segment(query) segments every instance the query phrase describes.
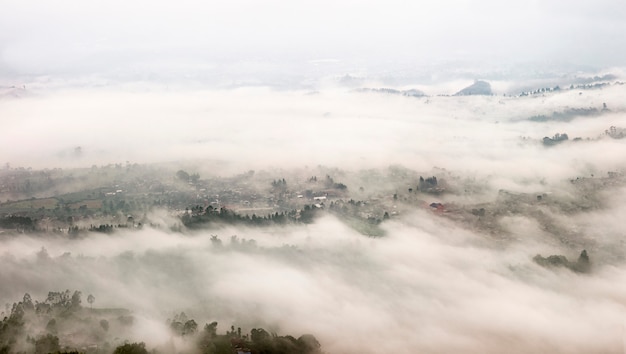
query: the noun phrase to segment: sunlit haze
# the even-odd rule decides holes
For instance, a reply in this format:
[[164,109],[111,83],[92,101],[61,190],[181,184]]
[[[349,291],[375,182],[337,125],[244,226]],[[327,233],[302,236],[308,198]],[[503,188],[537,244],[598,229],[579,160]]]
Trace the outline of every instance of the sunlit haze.
[[626,235],[622,216],[626,213],[626,7],[619,1],[530,1],[514,3],[450,0],[429,3],[394,1],[131,1],[64,1],[2,0],[0,4],[0,329],[0,353],[541,353],[623,353],[626,345]]

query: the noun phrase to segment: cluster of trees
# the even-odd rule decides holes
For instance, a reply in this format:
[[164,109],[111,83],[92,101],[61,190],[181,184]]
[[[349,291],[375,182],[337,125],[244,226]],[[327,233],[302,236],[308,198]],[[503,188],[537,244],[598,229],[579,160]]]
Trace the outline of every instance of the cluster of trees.
[[271,182],[272,187],[280,189],[285,189],[287,185],[287,183],[285,179],[283,177],[282,179],[274,180]]
[[310,205],[305,205],[303,209],[299,210],[292,210],[288,212],[278,212],[272,213],[262,216],[257,216],[256,214],[248,215],[243,215],[223,207],[218,209],[209,206],[205,209],[200,206],[193,207],[181,216],[181,220],[184,225],[189,228],[196,228],[211,223],[241,224],[245,225],[256,226],[283,225],[289,223],[311,223],[315,219],[317,207]]
[[626,129],[622,128],[619,128],[615,126],[611,126],[608,130],[605,130],[605,134],[610,137],[614,139],[621,139],[625,137],[626,137]]
[[528,120],[535,122],[560,121],[564,122],[568,122],[572,120],[577,117],[587,117],[600,115],[602,112],[607,110],[606,105],[604,105],[602,110],[593,107],[585,108],[573,108],[567,109],[561,112],[554,112],[550,115],[536,115],[529,118]]
[[[444,190],[441,183],[438,181],[436,176],[424,178],[420,175],[418,184],[417,189],[418,190],[425,193],[432,193],[437,194],[443,192]],[[409,190],[410,193],[413,190]]]
[[[206,323],[203,329],[199,331],[196,322],[192,319],[187,319],[185,315],[182,313],[169,323],[172,333],[193,342],[202,354],[226,354],[237,353],[260,354],[321,354],[321,346],[317,339],[311,334],[306,334],[296,338],[290,335],[280,336],[275,333],[270,333],[262,328],[254,328],[247,334],[242,333],[242,329],[231,326],[229,331],[221,335],[217,333],[218,322]],[[183,325],[181,320],[186,321]]]
[[588,273],[591,269],[591,263],[588,255],[586,250],[583,250],[579,256],[576,262],[572,262],[568,260],[565,256],[561,255],[551,255],[547,257],[544,257],[538,254],[533,259],[536,263],[542,266],[547,267],[564,267],[571,270],[575,272],[584,273]]
[[146,354],[150,353],[146,349],[144,341],[139,343],[126,343],[117,347],[116,348],[113,352],[113,354]]
[[196,184],[199,180],[201,176],[197,173],[190,174],[184,170],[180,170],[176,172],[176,177],[183,182]]
[[[608,74],[601,77],[597,76],[576,80],[583,83],[577,85],[571,83],[568,90],[580,89],[578,90],[589,89],[596,89],[611,85],[611,83],[606,81],[614,80],[618,77]],[[558,85],[552,88],[548,87],[527,91],[521,92],[519,95],[520,97],[533,95],[546,93],[551,92],[557,92],[561,90],[561,89]],[[624,83],[617,81],[613,84],[620,85]],[[606,82],[595,82],[597,81],[604,81]]]
[[[82,310],[82,293],[78,291],[71,292],[66,290],[64,291],[50,291],[44,301],[33,301],[32,297],[27,293],[23,296],[23,300],[13,304],[8,314],[2,313],[3,318],[0,322],[0,353],[59,353],[62,349],[58,335],[69,327],[68,322],[80,321],[80,314]],[[92,304],[96,299],[90,294],[87,301]],[[65,348],[67,353],[72,353],[72,349]],[[31,333],[38,328],[42,328],[39,332]],[[108,331],[108,322],[104,320],[106,325]],[[101,320],[100,325],[104,325]]]
[[[327,188],[332,189],[336,189],[342,191],[343,191],[347,190],[347,186],[345,184],[341,183],[336,183],[333,178],[329,175],[326,175],[326,177],[324,181],[324,187]],[[308,179],[309,184],[310,183],[317,183],[318,181],[317,176],[313,176]]]
[[559,86],[558,85],[552,88],[548,87],[536,89],[534,90],[521,92],[519,95],[521,97],[533,95],[546,93],[551,92],[556,92],[561,90]]
[[[98,226],[91,224],[88,230],[88,231],[95,232],[107,233],[111,233],[115,231],[116,229],[125,228],[123,229],[129,228],[129,224],[116,224],[118,225],[110,224],[104,224],[96,225]],[[139,228],[143,227],[141,223],[140,223],[136,226]],[[79,231],[83,230],[84,229],[80,229]],[[130,225],[131,227],[134,225]]]
[[569,139],[568,135],[566,133],[560,134],[561,133],[557,133],[552,137],[544,137],[542,141],[544,145],[548,146],[552,146],[563,142]]
[[[128,331],[126,327],[134,325],[132,316],[122,315],[117,318],[118,330],[111,328],[108,320],[96,318],[99,314],[120,312],[126,310],[100,309],[84,309],[81,305],[81,291],[51,291],[43,302],[34,301],[29,294],[25,294],[21,302],[14,303],[9,314],[3,314],[3,318],[0,322],[0,354],[20,353],[25,354],[44,354],[48,353],[65,354],[83,353],[98,354],[124,354],[175,353],[176,349],[171,341],[149,351],[144,342],[120,342],[119,336]],[[218,322],[206,323],[201,330],[196,321],[187,317],[182,311],[166,322],[173,336],[179,337],[191,347],[195,348],[194,352],[213,354],[247,353],[252,354],[321,354],[321,345],[313,335],[306,334],[296,338],[290,335],[280,336],[260,328],[254,328],[248,333],[243,333],[242,329],[231,326],[229,331],[223,334],[217,332]],[[90,294],[87,299],[91,306],[96,299]],[[110,338],[114,338],[115,346],[109,343]],[[77,343],[76,338],[81,338]]]
[[20,231],[34,231],[36,224],[32,218],[25,216],[9,215],[4,217],[0,217],[0,228],[7,229],[16,229]]
[[332,177],[328,175],[327,174],[325,182],[325,186],[328,188],[331,188],[343,191],[347,190],[347,186],[345,184],[341,183],[336,183]]
[[188,319],[185,313],[181,312],[182,313],[176,315],[172,320],[167,320],[171,331],[175,334],[179,336],[187,336],[194,335],[196,332],[197,334],[198,326],[194,319]]

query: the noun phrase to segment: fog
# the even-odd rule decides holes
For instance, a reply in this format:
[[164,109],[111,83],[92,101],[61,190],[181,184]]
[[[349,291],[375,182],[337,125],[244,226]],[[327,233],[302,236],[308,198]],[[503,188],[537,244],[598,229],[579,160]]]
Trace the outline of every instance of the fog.
[[[436,197],[443,201],[472,204],[497,202],[499,189],[521,193],[547,193],[560,203],[558,207],[538,207],[540,214],[520,212],[501,213],[488,228],[438,215],[415,205],[381,225],[387,236],[369,239],[328,214],[312,224],[268,228],[220,227],[181,234],[149,228],[70,239],[57,235],[3,236],[1,243],[0,302],[10,304],[27,292],[40,300],[51,290],[76,289],[96,296],[96,307],[129,308],[138,321],[126,335],[130,341],[145,341],[150,348],[165,344],[169,335],[165,320],[183,311],[200,323],[218,321],[222,332],[233,324],[245,330],[261,326],[279,333],[314,333],[327,353],[431,352],[510,353],[545,352],[565,353],[622,352],[625,344],[624,321],[626,314],[623,216],[626,194],[623,184],[578,189],[570,180],[624,171],[624,140],[607,138],[604,131],[611,126],[626,127],[624,85],[613,85],[596,90],[570,90],[526,97],[496,96],[433,96],[421,98],[358,92],[332,85],[315,92],[261,88],[178,90],[136,88],[36,89],[17,98],[5,97],[0,103],[3,122],[0,158],[15,167],[71,169],[125,162],[145,164],[179,162],[204,176],[226,176],[250,170],[279,169],[305,174],[321,165],[341,168],[350,189],[381,190],[388,188],[354,178],[363,170],[385,171],[392,165],[423,173],[438,168],[483,187],[478,192]],[[543,268],[531,259],[535,255],[561,254],[574,261],[583,249],[588,250],[593,267],[591,273],[576,273],[566,268]],[[602,108],[604,103],[609,110],[592,117],[579,116],[570,121],[535,122],[528,118],[574,108]],[[561,132],[583,140],[547,147],[540,139]],[[595,203],[589,211],[563,209],[580,202]],[[443,94],[454,94],[459,88],[431,87]],[[211,242],[211,234],[220,236],[222,248]],[[228,242],[233,234],[240,242]]]
[[[511,178],[554,178],[560,180],[596,172],[603,173],[620,167],[622,162],[621,141],[608,139],[575,145],[565,149],[546,150],[539,142],[542,137],[565,132],[574,137],[597,139],[609,126],[625,126],[622,85],[600,90],[580,92],[572,90],[545,97],[506,97],[486,96],[417,98],[353,92],[345,89],[329,89],[312,95],[298,91],[285,92],[259,88],[229,90],[156,92],[97,89],[55,91],[22,98],[2,100],[0,109],[4,117],[20,117],[5,120],[3,138],[0,142],[0,161],[18,166],[36,168],[83,167],[128,161],[142,163],[163,162],[177,160],[209,160],[225,162],[231,173],[271,166],[285,168],[319,165],[344,166],[352,169],[389,166],[396,163],[422,172],[436,166],[482,175],[503,174]],[[567,108],[601,108],[604,102],[611,111],[594,119],[580,119],[575,122],[548,122],[541,124],[527,120],[533,116],[562,111]],[[207,164],[207,172],[220,175],[222,171]],[[81,154],[75,154],[76,146],[81,148]]]
[[[247,329],[262,325],[280,333],[314,333],[328,353],[427,352],[561,352],[565,353],[622,352],[624,338],[623,329],[625,316],[623,259],[616,263],[605,264],[600,260],[604,251],[597,248],[590,252],[597,264],[592,274],[580,275],[565,269],[544,269],[530,260],[538,252],[564,252],[563,247],[549,242],[549,236],[538,235],[529,221],[522,217],[509,225],[519,233],[520,240],[503,247],[495,247],[479,235],[424,212],[418,211],[385,225],[388,237],[368,240],[329,216],[310,226],[267,231],[248,229],[223,229],[218,231],[224,241],[223,248],[212,246],[208,232],[185,236],[151,230],[107,236],[95,234],[81,240],[21,237],[3,241],[1,282],[12,286],[2,288],[2,299],[17,299],[25,289],[35,297],[44,297],[49,289],[79,288],[96,296],[96,306],[131,308],[139,321],[128,335],[130,340],[144,340],[152,346],[162,344],[168,336],[164,320],[183,310],[199,322],[217,320],[223,330],[233,323]],[[256,239],[257,247],[236,246],[226,240],[235,232],[240,239]],[[46,248],[50,258],[35,255],[41,246]],[[568,257],[577,257],[573,250],[564,250]],[[623,232],[614,230],[612,236],[623,238]],[[621,244],[615,240],[601,240],[616,246]],[[594,229],[596,222],[591,221],[586,230]]]
[[[136,321],[129,327],[112,325],[106,337],[115,346],[131,340],[162,352],[194,353],[198,350],[187,340],[175,337],[167,321],[183,311],[200,325],[219,321],[218,333],[239,326],[246,333],[261,327],[280,335],[314,334],[325,353],[624,353],[626,346],[626,255],[623,216],[626,211],[626,140],[617,133],[626,133],[626,62],[626,8],[619,0],[516,2],[446,0],[430,4],[395,1],[234,1],[202,4],[191,1],[62,1],[2,0],[0,12],[0,208],[12,216],[31,215],[39,229],[0,229],[0,302],[5,318],[25,293],[42,302],[50,291],[76,290],[95,296],[95,314],[126,308]],[[221,206],[215,185],[242,182],[245,196],[258,196],[259,210],[285,211],[314,201],[308,178],[325,176],[343,184],[344,192],[331,191],[314,221],[257,226],[211,223],[195,228],[180,223],[196,203]],[[356,215],[379,229],[374,237],[330,209],[330,203],[349,201],[376,208],[380,215]],[[145,188],[141,207],[125,213],[111,205],[127,197],[118,185],[126,177]],[[88,231],[88,227],[139,218],[143,212],[142,227],[121,227],[111,234]],[[281,193],[269,189],[274,178],[286,178],[292,205],[278,206]],[[420,176],[440,178],[445,191],[417,191]],[[485,95],[460,96],[455,93],[484,80],[491,85]],[[160,203],[176,193],[190,205]],[[577,268],[583,249],[589,254],[590,268]],[[19,189],[29,175],[37,188]],[[540,260],[553,254],[558,265],[548,266]],[[235,211],[244,210],[243,200],[232,201]],[[71,226],[83,228],[77,237],[70,237]],[[32,338],[44,332],[42,328],[29,328]],[[62,342],[79,332],[59,333]],[[90,195],[66,198],[74,191]],[[188,178],[175,177],[180,168]]]

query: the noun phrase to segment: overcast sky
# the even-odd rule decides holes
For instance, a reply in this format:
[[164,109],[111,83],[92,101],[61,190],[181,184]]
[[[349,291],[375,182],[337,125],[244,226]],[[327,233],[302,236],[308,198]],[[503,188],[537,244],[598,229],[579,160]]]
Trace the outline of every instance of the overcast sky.
[[216,65],[235,62],[265,62],[278,67],[246,67],[252,72],[279,69],[281,64],[310,65],[311,61],[333,59],[355,68],[404,62],[428,65],[443,62],[484,62],[492,66],[508,65],[513,62],[568,63],[600,67],[624,65],[626,54],[626,6],[618,0],[579,1],[533,0],[516,2],[447,0],[434,2],[380,1],[286,1],[280,0],[256,1],[238,0],[221,2],[121,0],[93,1],[62,0],[51,2],[28,0],[0,0],[0,75],[5,78],[20,75],[67,75],[212,71]]

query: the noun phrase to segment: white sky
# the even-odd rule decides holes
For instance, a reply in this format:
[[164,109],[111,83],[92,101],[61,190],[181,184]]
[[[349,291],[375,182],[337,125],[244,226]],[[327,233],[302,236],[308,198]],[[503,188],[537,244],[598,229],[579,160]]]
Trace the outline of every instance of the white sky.
[[30,0],[0,0],[0,75],[65,75],[101,73],[131,73],[167,70],[210,70],[215,63],[238,61],[269,61],[273,63],[305,63],[310,60],[331,58],[367,66],[399,61],[427,64],[443,61],[480,61],[498,65],[518,61],[545,62],[565,62],[598,67],[624,65],[626,52],[626,6],[618,0],[580,1],[471,1],[455,0],[416,2],[394,0],[378,1],[284,1],[280,0],[258,1],[237,0],[231,1],[125,1],[117,0],[97,1],[60,0],[51,2]]

